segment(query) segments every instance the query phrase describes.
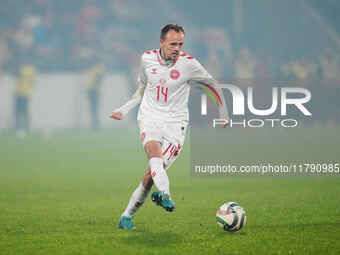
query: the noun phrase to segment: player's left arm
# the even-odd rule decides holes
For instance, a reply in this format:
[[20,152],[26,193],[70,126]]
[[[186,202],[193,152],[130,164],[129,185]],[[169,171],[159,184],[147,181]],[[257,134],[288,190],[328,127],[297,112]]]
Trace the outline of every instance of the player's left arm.
[[212,77],[209,73],[197,60],[193,59],[192,58],[191,67],[191,79],[188,84],[194,85],[192,84],[198,83],[211,91],[217,99],[218,104],[219,116],[222,119],[227,120],[228,123],[229,121],[229,116],[228,111],[223,92],[217,81]]

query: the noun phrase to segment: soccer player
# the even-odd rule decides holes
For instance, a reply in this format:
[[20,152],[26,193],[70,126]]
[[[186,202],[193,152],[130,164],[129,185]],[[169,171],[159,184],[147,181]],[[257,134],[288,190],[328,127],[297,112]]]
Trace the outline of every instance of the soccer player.
[[178,156],[183,146],[189,117],[188,108],[188,102],[190,87],[195,80],[213,91],[220,101],[220,112],[221,118],[228,119],[228,115],[226,110],[223,96],[216,82],[195,58],[181,51],[183,46],[185,33],[183,27],[176,24],[168,24],[162,28],[160,36],[160,49],[146,51],[142,56],[138,81],[138,88],[131,100],[111,113],[110,118],[120,120],[141,101],[137,119],[140,131],[140,137],[149,161],[142,181],[132,195],[128,204],[119,221],[118,227],[124,229],[135,229],[131,217],[142,206],[154,183],[158,191],[152,193],[151,198],[153,202],[170,212],[174,210],[175,206],[170,194],[169,179],[166,171]]

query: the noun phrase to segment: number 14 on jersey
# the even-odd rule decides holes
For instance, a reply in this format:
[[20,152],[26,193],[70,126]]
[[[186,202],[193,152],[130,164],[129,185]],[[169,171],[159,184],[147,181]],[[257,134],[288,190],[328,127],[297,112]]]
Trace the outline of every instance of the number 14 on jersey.
[[158,86],[156,87],[157,91],[157,101],[160,101],[161,100],[160,97],[164,98],[164,101],[166,104],[167,100],[168,87],[160,86]]

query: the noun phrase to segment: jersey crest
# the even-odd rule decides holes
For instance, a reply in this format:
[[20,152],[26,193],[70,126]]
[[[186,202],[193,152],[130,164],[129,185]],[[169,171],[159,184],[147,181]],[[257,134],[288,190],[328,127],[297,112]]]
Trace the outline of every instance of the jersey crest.
[[174,69],[174,71],[173,69],[170,73],[170,78],[174,80],[177,80],[179,78],[180,74],[180,72],[179,71]]

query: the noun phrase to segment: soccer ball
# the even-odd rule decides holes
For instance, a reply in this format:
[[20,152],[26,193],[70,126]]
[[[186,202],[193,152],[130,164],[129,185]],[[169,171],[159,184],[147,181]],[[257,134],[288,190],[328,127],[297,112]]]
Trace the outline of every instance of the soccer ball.
[[246,223],[246,213],[244,209],[237,203],[233,202],[229,202],[224,204],[217,210],[216,215],[217,224],[226,231],[233,232],[240,230]]

